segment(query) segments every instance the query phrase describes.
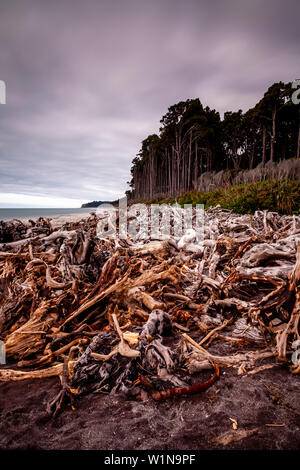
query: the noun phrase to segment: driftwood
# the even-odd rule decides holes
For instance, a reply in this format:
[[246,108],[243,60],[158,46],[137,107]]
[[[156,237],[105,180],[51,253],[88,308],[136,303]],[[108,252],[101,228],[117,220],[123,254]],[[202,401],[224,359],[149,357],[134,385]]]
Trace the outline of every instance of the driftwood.
[[276,351],[271,350],[255,351],[248,351],[243,353],[239,353],[229,356],[220,356],[214,355],[205,350],[188,336],[189,335],[183,334],[184,338],[195,348],[191,350],[182,342],[182,354],[185,359],[188,369],[194,373],[199,370],[209,368],[211,363],[226,367],[234,367],[241,368],[241,366],[245,368],[250,367],[258,360],[276,356]]
[[[300,217],[258,211],[253,215],[240,216],[217,207],[204,213],[204,238],[202,242],[197,241],[197,233],[193,228],[181,237],[170,236],[151,240],[133,239],[98,238],[96,229],[99,218],[94,214],[83,221],[69,222],[57,227],[48,219],[27,222],[13,221],[0,223],[0,340],[4,341],[7,361],[17,362],[18,370],[0,368],[0,381],[58,375],[63,376],[62,391],[49,408],[59,410],[66,397],[91,391],[122,392],[139,397],[147,395],[147,383],[151,388],[150,398],[177,396],[169,390],[193,388],[193,373],[213,367],[235,367],[241,373],[261,372],[285,360],[293,374],[300,373],[300,363],[292,361],[293,346],[300,338]],[[208,347],[216,341],[238,346],[238,352],[230,355],[211,354]],[[62,371],[65,361],[75,371],[66,378]],[[268,359],[273,362],[254,369],[256,361]],[[163,343],[166,335],[172,338],[172,347]],[[29,372],[22,370],[26,367],[36,369]],[[183,340],[181,331],[189,334]],[[47,364],[48,369],[39,369]],[[139,381],[139,374],[145,378]]]
[[0,370],[0,380],[4,382],[13,381],[29,380],[34,379],[39,379],[61,375],[63,370],[63,364],[61,363],[45,369],[28,372],[21,371],[17,370],[7,369]]

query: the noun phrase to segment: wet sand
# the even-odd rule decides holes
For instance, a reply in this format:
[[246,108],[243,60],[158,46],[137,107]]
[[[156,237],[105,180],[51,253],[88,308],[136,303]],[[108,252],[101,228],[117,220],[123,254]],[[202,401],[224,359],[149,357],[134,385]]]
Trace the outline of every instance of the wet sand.
[[[49,418],[46,413],[46,404],[61,390],[58,378],[5,383],[0,383],[0,449],[94,449],[111,450],[115,449],[160,450],[230,449],[249,450],[300,450],[300,410],[299,403],[300,377],[292,375],[284,364],[280,364],[272,369],[244,377],[237,374],[237,369],[222,368],[219,380],[207,391],[187,398],[175,398],[162,402],[129,400],[121,396],[92,393],[77,399],[75,412],[67,404],[63,411],[55,418]],[[201,380],[208,378],[210,374],[201,372]],[[234,430],[231,418],[237,421],[237,430]]]

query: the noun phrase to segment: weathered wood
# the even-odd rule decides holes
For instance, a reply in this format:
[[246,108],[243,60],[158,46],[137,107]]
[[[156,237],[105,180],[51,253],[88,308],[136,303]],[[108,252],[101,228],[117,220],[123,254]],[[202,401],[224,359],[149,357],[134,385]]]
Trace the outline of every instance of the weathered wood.
[[29,380],[34,379],[38,379],[50,377],[57,376],[61,375],[63,370],[63,363],[60,363],[46,369],[44,369],[33,371],[27,372],[9,369],[0,369],[0,381],[4,382],[15,381]]
[[[242,373],[250,373],[258,360],[275,357],[287,362],[292,373],[299,373],[299,365],[290,363],[291,344],[300,336],[300,217],[257,211],[254,216],[233,214],[218,207],[204,212],[204,240],[200,243],[195,229],[179,237],[172,236],[164,240],[134,240],[98,239],[97,234],[97,216],[89,217],[83,221],[72,222],[56,227],[47,219],[25,223],[14,221],[2,227],[10,242],[0,244],[0,338],[5,344],[7,356],[18,359],[18,366],[35,368],[32,372],[1,370],[3,380],[21,380],[45,374],[63,375],[62,364],[41,370],[41,366],[64,358],[69,369],[74,367],[74,377],[79,378],[78,390],[87,390],[94,377],[110,391],[133,391],[138,372],[145,371],[154,380],[160,380],[164,392],[171,388],[186,388],[183,379],[184,373],[189,382],[191,374],[211,367],[211,363],[226,367],[235,367]],[[215,339],[239,346],[239,353],[230,355],[210,354],[209,347]],[[70,396],[69,382],[73,374],[62,378],[62,394],[54,399],[50,408],[60,408],[65,398]],[[176,349],[178,331],[185,331],[184,340]],[[163,335],[172,335],[171,348],[163,340]],[[276,363],[270,362],[255,370],[262,372]],[[175,223],[179,223],[179,208],[175,209]],[[195,341],[186,333],[197,334],[200,340]],[[251,344],[253,351],[243,350],[244,344]],[[134,333],[138,339],[132,343],[127,342]],[[122,330],[130,328],[126,341]]]

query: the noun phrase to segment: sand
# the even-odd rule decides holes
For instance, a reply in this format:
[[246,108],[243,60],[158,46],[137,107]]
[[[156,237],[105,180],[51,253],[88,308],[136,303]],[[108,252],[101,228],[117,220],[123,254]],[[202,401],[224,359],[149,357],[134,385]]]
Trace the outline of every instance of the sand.
[[[275,368],[244,377],[237,374],[237,369],[222,368],[220,379],[208,391],[186,398],[173,398],[161,403],[151,400],[144,402],[136,401],[120,396],[93,393],[79,398],[76,402],[76,410],[72,410],[69,405],[55,418],[49,418],[46,413],[46,404],[58,393],[60,386],[58,378],[52,378],[0,384],[0,449],[98,449],[107,450],[112,449],[163,450],[228,449],[251,450],[300,450],[300,410],[299,403],[300,377],[291,375],[286,365],[280,364]],[[210,374],[201,372],[201,380],[207,379]],[[237,421],[237,430],[233,429],[231,418]],[[217,351],[222,345],[213,347]]]
[[51,220],[52,226],[56,228],[61,226],[66,223],[78,222],[78,221],[86,219],[91,216],[91,212],[95,212],[92,210],[89,212],[85,213],[81,213],[67,214],[63,215],[51,216]]

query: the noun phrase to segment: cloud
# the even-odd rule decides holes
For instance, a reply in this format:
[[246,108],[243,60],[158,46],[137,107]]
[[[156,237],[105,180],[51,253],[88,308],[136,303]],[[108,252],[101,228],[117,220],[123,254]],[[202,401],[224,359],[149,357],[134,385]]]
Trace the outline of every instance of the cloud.
[[114,199],[123,196],[130,173],[131,161],[139,150],[141,141],[150,133],[158,132],[160,119],[170,105],[185,99],[199,97],[204,104],[217,109],[221,114],[226,110],[246,109],[251,108],[274,81],[291,81],[298,76],[298,48],[300,37],[298,22],[300,4],[295,0],[284,1],[272,0],[244,2],[233,0],[216,1],[140,0],[54,0],[48,3],[37,0],[0,0],[1,7],[0,28],[0,77],[7,85],[7,104],[0,107],[0,204],[8,203],[11,194],[20,195],[20,205],[24,195],[39,198],[56,198],[63,202],[72,200],[76,203],[97,199]]

